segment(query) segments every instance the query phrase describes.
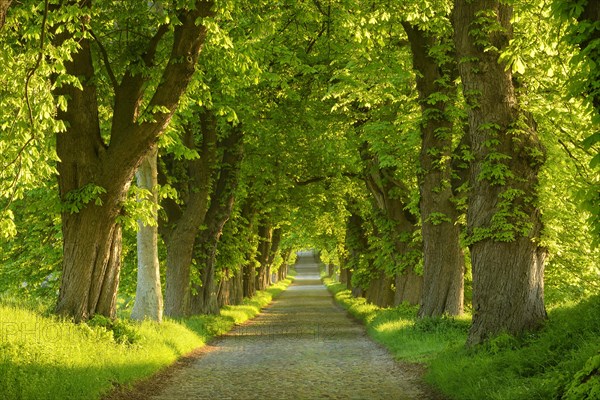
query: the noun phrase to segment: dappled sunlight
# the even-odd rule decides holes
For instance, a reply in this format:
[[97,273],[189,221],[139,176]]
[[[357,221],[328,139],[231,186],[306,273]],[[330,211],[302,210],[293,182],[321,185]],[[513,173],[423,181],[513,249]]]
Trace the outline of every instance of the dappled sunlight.
[[394,334],[406,329],[415,325],[412,321],[398,320],[396,321],[389,321],[381,323],[375,324],[374,328],[377,332],[385,334]]

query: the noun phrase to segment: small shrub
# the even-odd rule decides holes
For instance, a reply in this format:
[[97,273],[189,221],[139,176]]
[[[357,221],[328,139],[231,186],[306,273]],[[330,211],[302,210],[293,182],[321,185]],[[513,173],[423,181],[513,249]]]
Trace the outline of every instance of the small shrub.
[[577,372],[568,387],[566,392],[562,398],[564,400],[600,400],[600,353],[588,359],[583,368]]
[[468,325],[463,321],[458,320],[452,317],[445,315],[441,317],[434,317],[416,318],[413,328],[416,332],[427,333],[446,333],[450,331],[459,331],[464,332]]
[[115,343],[132,345],[139,341],[141,336],[134,326],[123,320],[116,319],[112,320],[104,316],[96,315],[86,323],[87,325],[100,331],[110,333]]
[[485,342],[484,347],[489,353],[494,355],[499,354],[508,350],[515,350],[520,347],[520,343],[517,338],[507,333],[501,333]]

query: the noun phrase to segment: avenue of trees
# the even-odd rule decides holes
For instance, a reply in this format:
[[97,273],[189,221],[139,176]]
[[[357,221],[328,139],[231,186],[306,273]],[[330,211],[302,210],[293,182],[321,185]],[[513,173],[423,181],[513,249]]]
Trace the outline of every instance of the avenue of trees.
[[100,314],[114,319],[119,308],[131,310],[131,318],[143,320],[217,313],[223,305],[236,303],[284,277],[296,249],[318,248],[323,262],[357,295],[385,308],[405,302],[419,306],[419,318],[473,314],[468,343],[473,346],[503,332],[517,334],[539,328],[546,318],[546,306],[600,292],[600,3],[590,0],[409,0],[405,1],[311,0],[300,1],[196,0],[129,2],[103,0],[0,0],[0,292],[7,296],[28,297],[53,305],[55,313],[80,323]]

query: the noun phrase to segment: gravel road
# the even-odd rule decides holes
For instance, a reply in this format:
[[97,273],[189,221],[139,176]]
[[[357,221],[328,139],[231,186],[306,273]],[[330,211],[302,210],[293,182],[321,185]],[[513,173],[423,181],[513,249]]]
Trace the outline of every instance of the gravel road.
[[422,382],[419,369],[395,362],[389,353],[366,336],[364,327],[347,316],[346,312],[335,305],[331,295],[319,280],[318,267],[311,253],[300,253],[296,267],[298,274],[293,284],[256,318],[248,323],[238,327],[212,344],[186,367],[177,369],[151,399],[158,400],[201,399],[232,399],[239,400],[262,399],[382,399],[393,400],[416,399],[437,399]]

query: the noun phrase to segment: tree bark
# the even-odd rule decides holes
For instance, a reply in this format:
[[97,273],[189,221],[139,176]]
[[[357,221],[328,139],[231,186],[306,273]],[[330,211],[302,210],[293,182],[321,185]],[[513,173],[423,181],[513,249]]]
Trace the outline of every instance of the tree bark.
[[[346,263],[347,269],[347,287],[351,290],[353,297],[363,297],[365,293],[365,288],[358,285],[353,282],[353,276],[357,271],[361,272],[359,268],[361,263],[361,256],[366,256],[368,253],[368,240],[365,234],[365,230],[363,226],[364,222],[363,217],[356,212],[350,210],[351,213],[346,224],[346,239],[345,244],[348,256]],[[371,260],[365,260],[370,264],[366,267],[369,269],[373,267]],[[364,282],[362,282],[364,287]]]
[[379,273],[376,277],[372,279],[366,292],[366,297],[367,301],[383,308],[391,306],[394,304],[395,292],[391,286],[395,283],[393,278],[386,275],[385,271],[379,271]]
[[278,281],[280,281],[286,279],[287,277],[288,272],[289,268],[289,258],[291,254],[292,250],[291,248],[287,248],[282,250],[282,256],[283,262],[281,266],[279,268],[277,272],[277,277]]
[[6,16],[11,5],[12,1],[13,0],[0,0],[0,30],[2,29],[5,23]]
[[416,229],[417,219],[408,211],[406,206],[409,196],[409,190],[403,183],[394,180],[394,170],[388,167],[380,168],[379,163],[375,156],[369,151],[368,146],[362,146],[361,155],[367,166],[368,173],[365,174],[365,181],[374,201],[376,208],[387,218],[392,222],[392,231],[384,233],[392,237],[395,251],[393,258],[401,271],[393,278],[397,282],[405,283],[401,285],[396,284],[396,293],[394,297],[394,303],[406,301],[413,305],[419,304],[421,298],[423,277],[415,273],[414,269],[418,260],[416,254],[419,250],[412,243],[412,238]]
[[[256,291],[256,266],[255,255],[256,249],[251,245],[251,249],[245,258],[246,262],[242,267],[243,297],[248,298],[253,297]],[[248,222],[247,231],[251,235],[255,235],[256,226],[255,221],[257,213],[250,198],[247,198],[241,213],[242,218]]]
[[238,305],[242,303],[243,299],[243,271],[239,268],[234,274],[231,280],[231,288],[229,300],[229,304]]
[[250,298],[254,296],[256,292],[256,262],[254,259],[250,259],[243,267],[243,297]]
[[267,264],[267,269],[268,285],[273,284],[272,277],[273,272],[272,271],[274,261],[277,254],[279,250],[279,245],[281,241],[282,237],[282,232],[281,228],[277,228],[273,230],[273,231]]
[[[100,135],[96,89],[93,83],[94,72],[89,42],[83,39],[80,49],[67,64],[67,71],[81,79],[83,91],[67,85],[56,90],[57,94],[70,96],[67,111],[58,110],[58,118],[68,123],[67,132],[57,135],[57,153],[62,162],[58,163],[60,196],[63,202],[72,204],[74,209],[62,212],[63,250],[63,271],[60,291],[56,310],[58,314],[71,317],[76,321],[86,320],[98,312],[112,318],[116,312],[116,293],[120,268],[121,228],[116,222],[134,169],[127,180],[123,179],[121,171],[116,171],[106,168],[106,147]],[[84,190],[92,190],[99,187],[106,193],[96,192],[95,199],[83,204],[85,200],[81,200]],[[67,194],[74,194],[73,198],[68,198]]]
[[[147,96],[144,74],[124,73],[120,84],[115,85],[115,99],[109,145],[105,144],[100,132],[100,122],[97,98],[96,73],[88,38],[77,39],[80,47],[65,64],[65,73],[78,79],[82,88],[66,83],[54,90],[54,95],[67,98],[67,108],[57,110],[57,119],[65,122],[66,131],[57,135],[57,153],[61,161],[58,165],[60,198],[70,209],[62,213],[63,247],[63,272],[56,312],[80,322],[98,313],[114,318],[121,256],[121,230],[118,221],[126,194],[135,172],[166,128],[195,70],[195,65],[206,36],[206,28],[196,23],[199,18],[211,15],[212,2],[198,1],[195,8],[179,14],[180,23],[174,27],[170,61],[163,69],[160,84],[154,89],[146,111],[141,110],[142,99]],[[142,59],[131,62],[137,69],[140,63],[148,68],[153,67],[157,46],[169,28],[163,25],[149,41]],[[55,44],[59,46],[73,34],[66,30],[55,36]],[[90,8],[90,2],[72,2],[67,4]],[[139,122],[137,117],[144,113],[153,115],[144,122]],[[82,21],[80,30],[87,30],[86,21]]]
[[459,315],[463,313],[465,259],[460,243],[460,228],[457,222],[459,215],[453,202],[454,198],[451,185],[452,173],[452,147],[453,123],[448,108],[453,107],[452,100],[456,98],[456,87],[453,83],[456,77],[456,66],[449,54],[440,62],[430,52],[433,47],[451,39],[435,37],[405,22],[403,24],[410,43],[413,57],[413,67],[416,72],[416,81],[422,112],[421,134],[422,142],[420,155],[421,173],[419,178],[420,202],[423,248],[423,293],[418,317],[449,315]]
[[511,72],[499,60],[499,55],[512,37],[511,23],[512,8],[497,1],[469,0],[456,0],[453,17],[457,53],[464,94],[468,104],[469,130],[474,161],[471,166],[467,221],[473,271],[473,321],[467,344],[474,345],[502,332],[517,334],[540,327],[546,317],[544,302],[544,263],[546,252],[540,245],[540,233],[542,226],[537,201],[538,172],[545,159],[545,151],[538,138],[534,121],[519,108]]
[[183,205],[177,205],[174,201],[167,199],[164,205],[168,220],[163,222],[163,235],[167,247],[165,305],[165,314],[171,317],[181,317],[189,314],[190,290],[190,278],[194,247],[198,230],[205,220],[209,205],[209,198],[213,183],[213,170],[217,161],[217,135],[216,118],[212,111],[204,109],[198,116],[199,127],[202,137],[202,142],[199,148],[194,139],[197,128],[195,124],[191,124],[186,127],[186,146],[191,149],[198,148],[199,158],[185,161],[182,169],[177,163],[171,164],[172,170],[183,170],[185,175],[176,177],[183,185],[176,185],[178,192],[183,201]]
[[214,192],[211,196],[211,203],[205,221],[206,229],[197,234],[194,258],[196,262],[196,266],[200,269],[202,282],[200,287],[195,287],[197,294],[191,296],[191,314],[218,314],[219,308],[217,292],[218,288],[218,283],[216,279],[216,263],[217,247],[225,224],[229,219],[233,208],[243,154],[242,147],[242,131],[239,126],[234,128],[227,138],[220,145],[224,150],[222,162]]
[[[142,221],[138,221],[137,245],[138,263],[136,295],[133,309],[130,318],[137,320],[149,319],[154,321],[161,322],[163,313],[163,302],[158,253],[158,230],[157,225],[147,225]],[[151,191],[148,199],[153,205],[153,218],[158,224],[157,215],[158,196],[157,191],[157,149],[155,148],[141,164],[136,174],[138,187]]]
[[410,305],[415,305],[420,304],[422,295],[423,277],[415,273],[413,269],[408,269],[395,276],[395,284],[396,290],[394,300],[394,305],[399,305],[403,303],[407,303]]
[[576,19],[581,23],[595,24],[595,28],[588,31],[589,33],[578,43],[581,50],[587,50],[587,58],[596,66],[589,74],[586,84],[585,90],[590,97],[593,105],[597,113],[600,113],[600,91],[598,88],[598,81],[600,78],[600,73],[597,68],[600,62],[600,50],[597,45],[594,47],[590,47],[595,41],[600,40],[600,27],[597,26],[600,19],[600,3],[596,0],[588,0],[584,7],[583,11]]
[[259,241],[257,257],[258,268],[255,285],[257,290],[263,290],[267,288],[269,283],[268,270],[268,266],[269,254],[271,246],[273,232],[273,228],[268,222],[263,220],[263,222],[259,225],[258,229]]

